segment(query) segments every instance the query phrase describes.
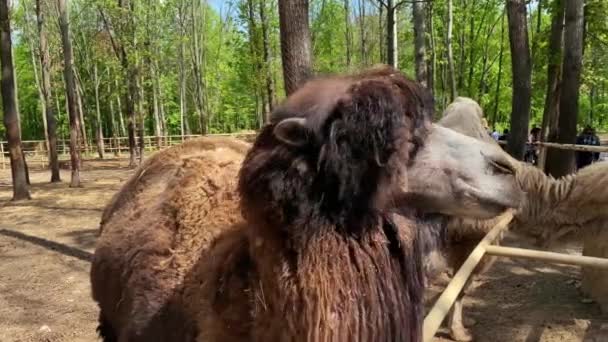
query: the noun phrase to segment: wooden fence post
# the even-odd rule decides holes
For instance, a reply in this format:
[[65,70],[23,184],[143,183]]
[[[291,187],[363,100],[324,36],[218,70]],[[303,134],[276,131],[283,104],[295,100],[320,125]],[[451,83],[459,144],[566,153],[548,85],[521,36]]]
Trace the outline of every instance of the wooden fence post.
[[4,147],[4,142],[0,141],[0,155],[2,167],[3,171],[5,168],[5,164]]

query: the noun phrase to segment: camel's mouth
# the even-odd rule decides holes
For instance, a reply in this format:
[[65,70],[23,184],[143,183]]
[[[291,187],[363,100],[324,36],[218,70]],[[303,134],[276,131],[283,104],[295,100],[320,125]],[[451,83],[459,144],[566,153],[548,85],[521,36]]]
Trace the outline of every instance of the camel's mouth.
[[500,189],[484,187],[479,187],[466,182],[461,179],[457,179],[454,185],[457,190],[456,192],[462,194],[462,207],[467,209],[459,214],[465,217],[481,219],[490,219],[500,214],[509,209],[519,207],[523,194],[522,192],[516,189],[506,189],[500,192]]

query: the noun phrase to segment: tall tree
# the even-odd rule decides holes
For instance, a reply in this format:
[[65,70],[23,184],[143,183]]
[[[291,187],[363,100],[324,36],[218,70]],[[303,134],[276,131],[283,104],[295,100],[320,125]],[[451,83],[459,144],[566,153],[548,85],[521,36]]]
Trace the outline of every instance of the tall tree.
[[[401,1],[397,2],[394,0],[378,0],[382,9],[383,6],[386,10],[386,63],[394,67],[398,67],[398,45],[397,14],[399,7],[405,3],[405,1]],[[378,15],[381,17],[381,13]]]
[[[581,77],[583,46],[583,21],[584,0],[567,0],[565,5],[564,55],[563,62],[563,81],[561,87],[560,101],[558,119],[558,129],[557,142],[564,144],[570,144],[575,143],[577,132],[578,104]],[[574,151],[562,150],[556,157],[555,167],[551,171],[552,175],[556,177],[560,177],[575,171],[575,164]]]
[[436,42],[435,37],[433,14],[433,4],[432,2],[428,4],[427,14],[429,37],[430,59],[428,66],[427,71],[428,79],[427,84],[429,89],[434,96],[435,93],[435,89],[437,66],[437,55],[436,50],[437,46]]
[[416,1],[413,4],[414,32],[415,65],[416,75],[416,80],[426,87],[428,86],[426,56],[426,29],[425,25],[426,17],[426,9],[424,3]]
[[[541,129],[541,141],[547,141],[556,142],[558,131],[558,113],[560,93],[559,88],[561,81],[563,38],[564,10],[564,2],[561,0],[555,0],[553,4],[552,13],[552,18],[547,57],[548,58],[547,69],[547,85]],[[539,158],[539,165],[544,166],[546,171],[550,174],[554,174],[554,170],[559,167],[555,164],[560,161],[556,156],[560,151],[556,149],[542,149]]]
[[269,121],[269,114],[274,110],[275,94],[275,89],[274,80],[272,75],[271,62],[271,53],[269,31],[269,21],[266,12],[266,0],[259,0],[259,8],[262,31],[263,52],[264,64],[264,74],[266,82],[267,108],[265,121]]
[[366,11],[365,0],[358,0],[359,18],[358,17],[359,24],[360,52],[360,56],[361,62],[364,66],[368,64],[367,60],[368,56],[367,50],[367,32],[365,27],[366,17]]
[[47,38],[47,31],[45,21],[45,14],[41,0],[36,0],[36,11],[39,41],[39,53],[41,68],[41,88],[44,100],[46,117],[49,152],[49,164],[51,171],[51,182],[60,182],[60,175],[57,148],[57,121],[52,99],[51,75],[50,66],[50,56]]
[[453,0],[448,0],[448,19],[447,26],[446,43],[447,55],[449,71],[450,101],[452,101],[456,98],[457,94],[456,79],[453,53],[452,40],[453,36],[452,32],[453,28]]
[[[134,168],[136,156],[136,117],[136,110],[139,97],[138,82],[138,69],[136,64],[132,60],[134,55],[130,51],[136,49],[135,14],[135,1],[129,0],[119,0],[118,5],[121,10],[121,15],[119,29],[117,30],[113,29],[110,20],[101,7],[99,7],[99,11],[110,40],[113,50],[121,65],[127,83],[127,87],[123,87],[123,103],[127,117],[127,125],[129,152],[129,166]],[[120,37],[115,37],[114,34],[120,31]]]
[[180,113],[180,131],[183,141],[187,126],[186,107],[186,81],[185,58],[186,20],[186,0],[180,0],[177,9],[177,14],[179,30],[179,91]]
[[285,87],[285,91],[287,95],[292,93],[304,82],[312,75],[312,65],[311,44],[309,24],[309,5],[308,0],[279,0],[280,32],[280,40]]
[[504,22],[505,12],[504,10],[501,16],[501,25],[500,46],[499,51],[498,72],[496,86],[494,102],[494,108],[493,115],[490,122],[492,129],[494,129],[497,121],[498,115],[499,102],[501,85],[503,70],[504,45]]
[[61,38],[64,61],[64,76],[69,115],[70,129],[70,152],[71,170],[72,168],[70,187],[81,187],[79,169],[80,171],[80,147],[79,142],[80,122],[77,105],[76,93],[77,92],[73,66],[73,53],[69,25],[69,16],[67,0],[57,0],[59,15],[59,23],[61,34]]
[[104,139],[101,115],[100,103],[99,98],[99,90],[101,82],[98,73],[97,63],[94,63],[93,67],[94,71],[94,80],[93,78],[94,86],[95,102],[96,114],[96,118],[95,123],[97,148],[100,159],[103,159],[105,154]]
[[527,10],[525,0],[507,0],[507,13],[509,28],[509,35],[513,81],[512,105],[510,122],[511,132],[508,141],[508,150],[511,155],[519,160],[523,159],[526,141],[527,141],[531,106],[531,61],[528,36],[527,21]]
[[346,56],[346,65],[349,69],[351,65],[352,45],[352,36],[351,32],[350,13],[350,0],[343,0],[344,9],[345,15],[345,34]]
[[4,114],[3,120],[5,125],[9,151],[13,186],[13,200],[18,200],[31,199],[27,182],[25,161],[23,152],[21,146],[21,136],[15,86],[14,72],[12,52],[11,30],[8,0],[2,0],[0,3],[0,59],[2,71],[1,84],[1,91]]
[[191,26],[191,55],[193,75],[193,79],[195,86],[194,106],[196,110],[199,122],[200,133],[204,135],[207,131],[207,119],[205,98],[205,94],[204,63],[205,58],[203,44],[205,39],[204,32],[204,22],[206,6],[206,1],[198,1],[191,1],[191,16],[190,20]]

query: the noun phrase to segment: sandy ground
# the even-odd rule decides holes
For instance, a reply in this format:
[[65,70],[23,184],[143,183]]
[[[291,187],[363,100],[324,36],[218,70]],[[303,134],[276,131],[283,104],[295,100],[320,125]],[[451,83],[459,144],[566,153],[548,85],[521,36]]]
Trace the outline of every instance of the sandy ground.
[[[126,166],[126,161],[86,161],[82,174],[83,188],[68,189],[69,172],[62,171],[63,183],[48,184],[48,171],[31,170],[33,200],[25,202],[11,202],[10,174],[8,170],[0,170],[0,342],[25,341],[98,341],[95,333],[97,309],[90,296],[89,277],[90,260],[94,247],[100,215],[105,204],[131,172]],[[567,341],[608,342],[608,317],[601,315],[597,306],[582,300],[577,290],[580,274],[576,267],[554,266],[530,261],[501,259],[490,272],[475,280],[476,287],[465,301],[465,315],[473,319],[475,324],[470,327],[479,342],[504,342]],[[449,341],[443,329],[435,341]],[[441,286],[434,286],[433,291],[441,291]],[[515,241],[509,244],[522,246],[521,242]],[[576,249],[569,248],[568,252],[577,253]]]
[[50,174],[45,171],[31,171],[32,201],[9,202],[12,195],[10,172],[6,170],[0,171],[0,341],[97,341],[96,332],[97,309],[90,296],[89,269],[100,217],[103,207],[131,172],[124,161],[84,162],[82,178],[83,188],[68,188],[70,173],[62,170],[62,183],[49,184]]

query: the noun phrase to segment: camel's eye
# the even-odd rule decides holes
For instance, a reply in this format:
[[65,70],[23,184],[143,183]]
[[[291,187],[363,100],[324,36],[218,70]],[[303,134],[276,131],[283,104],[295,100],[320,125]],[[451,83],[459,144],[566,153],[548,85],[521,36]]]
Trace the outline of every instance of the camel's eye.
[[508,164],[504,162],[490,159],[490,161],[489,159],[490,164],[497,173],[508,174],[513,174],[515,173],[512,167]]

